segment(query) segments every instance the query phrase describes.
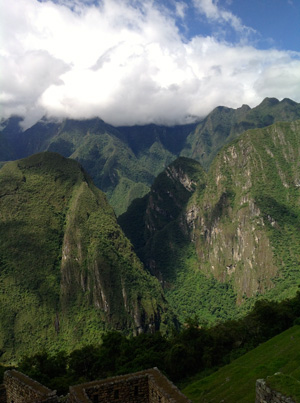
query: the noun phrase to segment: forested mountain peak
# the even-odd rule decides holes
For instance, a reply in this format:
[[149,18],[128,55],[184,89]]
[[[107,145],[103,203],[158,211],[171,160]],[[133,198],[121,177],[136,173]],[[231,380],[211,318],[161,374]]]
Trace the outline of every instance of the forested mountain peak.
[[8,163],[0,171],[0,243],[1,319],[0,335],[4,361],[11,359],[17,354],[24,353],[43,346],[50,348],[59,347],[67,349],[100,339],[101,332],[111,329],[119,329],[128,333],[151,332],[159,329],[166,318],[166,305],[158,281],[146,273],[116,221],[114,212],[107,202],[105,195],[97,188],[78,162],[51,152],[46,152]]

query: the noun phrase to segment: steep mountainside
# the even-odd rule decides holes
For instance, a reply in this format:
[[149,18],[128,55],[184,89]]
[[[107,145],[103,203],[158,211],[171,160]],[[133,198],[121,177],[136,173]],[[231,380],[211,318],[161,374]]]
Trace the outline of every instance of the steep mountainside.
[[248,129],[264,127],[278,121],[291,121],[300,118],[300,104],[287,99],[280,101],[273,98],[267,98],[259,105],[253,109],[245,105],[237,109],[219,107],[210,113],[207,118],[197,124],[169,127],[153,125],[114,128],[99,119],[92,119],[83,121],[67,120],[57,123],[43,119],[32,127],[23,132],[18,125],[21,119],[15,116],[0,124],[0,161],[13,160],[26,157],[35,153],[47,150],[57,152],[66,157],[70,157],[79,161],[92,177],[96,185],[107,194],[108,199],[118,215],[125,211],[133,199],[144,196],[150,189],[155,177],[169,164],[181,155],[195,159],[207,169],[215,156],[222,146],[235,138]]
[[[180,157],[172,163],[157,177],[148,194],[140,199],[136,199],[130,206],[127,212],[120,216],[117,220],[127,235],[134,244],[136,252],[152,273],[165,283],[176,277],[176,263],[177,257],[176,250],[167,253],[166,244],[176,245],[181,243],[183,239],[188,240],[188,234],[183,234],[178,222],[180,214],[185,208],[188,201],[197,187],[203,190],[206,176],[206,174],[200,164],[194,160],[183,157]],[[170,263],[174,260],[174,266]]]
[[278,123],[263,129],[246,132],[239,140],[226,147],[215,160],[210,170],[205,193],[200,203],[195,200],[191,201],[190,209],[199,208],[194,223],[195,229],[192,235],[195,242],[198,259],[202,262],[201,269],[211,274],[220,281],[232,281],[240,303],[243,298],[248,298],[268,291],[269,295],[285,297],[296,290],[300,280],[299,261],[300,223],[300,121],[289,123]]
[[[125,231],[136,245],[138,252],[146,264],[164,283],[167,297],[174,309],[182,320],[196,312],[202,320],[213,320],[233,316],[250,305],[255,297],[262,295],[268,298],[282,299],[294,295],[300,282],[300,234],[300,120],[290,123],[278,123],[263,129],[250,130],[224,148],[215,159],[208,172],[204,184],[202,179],[196,183],[195,190],[181,212],[173,222],[161,229],[159,216],[151,225],[156,228],[155,233],[144,232],[146,239],[141,254],[140,245],[130,233],[125,215],[120,217],[120,222]],[[146,224],[153,214],[149,213],[149,202],[144,204],[144,212],[138,211],[135,219],[144,219]],[[152,211],[159,210],[161,197],[150,206]],[[168,185],[162,185],[165,195],[169,192]],[[173,191],[172,204],[178,196]]]
[[0,305],[0,348],[3,362],[14,359],[16,355],[33,352],[43,347],[50,349],[63,348],[68,350],[84,343],[98,341],[102,331],[112,328],[134,333],[163,329],[167,319],[166,305],[159,282],[144,271],[140,262],[133,252],[132,247],[118,225],[113,211],[102,192],[94,186],[91,180],[76,161],[67,159],[55,153],[47,152],[34,155],[28,158],[8,163],[0,170],[0,280],[1,284]]

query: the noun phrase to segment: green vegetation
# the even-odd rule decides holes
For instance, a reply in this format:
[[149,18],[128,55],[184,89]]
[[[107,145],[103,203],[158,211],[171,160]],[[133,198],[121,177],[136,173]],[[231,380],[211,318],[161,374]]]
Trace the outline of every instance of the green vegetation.
[[[300,402],[300,381],[291,376],[283,374],[284,373],[276,373],[275,375],[267,377],[266,382],[268,387],[279,392],[285,396],[290,397],[295,402]],[[299,367],[297,373],[299,374]]]
[[187,248],[182,251],[185,256],[178,265],[181,269],[171,287],[165,289],[166,298],[180,322],[185,323],[187,319],[196,315],[199,319],[200,325],[211,325],[217,322],[239,317],[244,313],[244,307],[240,307],[236,305],[236,294],[233,288],[232,284],[219,282],[212,276],[208,277],[202,273],[197,268],[197,260],[195,255],[193,256],[194,251],[190,245],[189,257],[187,260]]
[[278,300],[294,296],[300,283],[299,266],[299,213],[299,203],[300,197],[298,185],[299,171],[298,163],[300,146],[299,139],[299,120],[292,123],[278,123],[267,128],[248,131],[224,148],[215,159],[208,173],[206,187],[200,198],[196,191],[188,204],[197,204],[199,211],[198,216],[203,218],[201,224],[195,223],[195,240],[197,264],[201,271],[208,276],[212,274],[218,280],[231,285],[237,296],[236,300],[241,306],[241,310],[248,309],[261,294],[266,298]]
[[[125,211],[132,199],[138,197],[124,214],[120,215],[119,222],[146,267],[163,285],[168,302],[182,324],[196,314],[202,326],[241,317],[262,297],[277,300],[295,296],[300,282],[299,262],[300,220],[299,121],[277,123],[261,128],[281,119],[291,121],[299,116],[299,104],[286,100],[267,99],[252,111],[247,105],[236,110],[220,107],[197,125],[169,128],[152,125],[132,128],[114,128],[97,119],[86,121],[40,122],[22,134],[15,121],[11,143],[9,124],[1,130],[1,139],[10,157],[47,149],[71,155],[83,164],[110,201],[118,215]],[[48,152],[5,164],[0,171],[0,278],[1,285],[0,342],[3,361],[12,361],[23,352],[32,350],[33,340],[47,347],[51,353],[61,348],[69,352],[69,347],[96,342],[105,331],[114,328],[136,333],[168,328],[170,315],[159,283],[145,271],[117,223],[113,209],[106,203],[106,198],[77,163]],[[183,157],[178,158],[159,174],[179,154],[189,155],[203,162],[210,169],[206,173],[197,161]],[[157,174],[150,193],[146,194]],[[253,129],[241,134],[247,127]]]
[[70,157],[79,161],[92,177],[96,185],[107,194],[108,199],[118,215],[124,212],[133,199],[141,197],[147,193],[154,179],[176,156],[186,137],[195,125],[180,126],[172,128],[160,127],[153,125],[142,127],[135,126],[131,128],[115,128],[98,119],[80,121],[68,120],[61,122],[48,122],[43,120],[22,133],[18,125],[20,118],[12,118],[3,123],[2,131],[0,127],[0,142],[2,146],[0,153],[0,159],[7,160],[26,157],[38,152],[45,151],[57,152],[66,157]]
[[[118,332],[109,332],[92,345],[88,345],[68,353],[62,351],[50,354],[44,350],[31,356],[24,356],[20,361],[18,367],[23,372],[54,389],[58,389],[60,393],[66,393],[68,385],[136,371],[156,366],[175,382],[188,385],[183,391],[195,401],[216,401],[210,398],[211,394],[220,400],[226,397],[226,401],[238,402],[240,396],[253,399],[255,380],[260,377],[265,377],[279,370],[299,379],[299,351],[300,327],[296,326],[266,343],[262,343],[292,326],[295,321],[299,320],[300,310],[300,291],[294,299],[276,303],[264,301],[259,302],[247,316],[237,321],[228,321],[213,327],[199,327],[197,318],[190,318],[180,331],[175,329],[167,336],[157,332],[153,334],[141,334],[135,337],[128,337]],[[207,374],[214,372],[210,377],[204,378]],[[245,356],[243,356],[248,350],[253,350]],[[220,368],[231,362],[229,366]],[[259,345],[257,350],[252,349]]]
[[[183,393],[191,399],[194,403],[201,402],[235,402],[252,403],[255,399],[255,385],[257,379],[267,379],[267,383],[273,388],[288,396],[292,395],[299,402],[299,382],[295,380],[300,378],[299,352],[300,332],[300,326],[295,326],[261,345],[255,349],[232,362],[211,375],[198,380],[195,378],[183,389]],[[285,376],[277,376],[267,377],[281,371]],[[297,379],[292,379],[292,376]]]
[[[187,204],[189,199],[197,186],[203,188],[203,183],[205,179],[205,173],[199,163],[188,158],[180,157],[167,167],[165,171],[158,176],[151,188],[151,192],[143,198],[134,201],[126,213],[120,216],[118,221],[125,233],[131,240],[139,257],[146,263],[149,259],[156,262],[156,271],[163,274],[164,279],[168,281],[176,277],[176,271],[180,269],[180,260],[181,256],[178,253],[187,240],[179,223],[179,217],[181,212]],[[172,244],[172,250],[167,246]]]
[[0,279],[1,286],[0,303],[0,345],[2,362],[11,362],[26,352],[35,351],[43,346],[52,351],[63,348],[69,351],[78,346],[98,340],[107,329],[119,329],[131,333],[167,327],[166,307],[158,281],[144,271],[142,265],[133,252],[131,244],[125,237],[117,223],[114,212],[107,202],[104,194],[94,186],[91,180],[76,161],[66,159],[57,154],[48,152],[6,164],[0,171]]
[[280,102],[274,98],[265,98],[261,104],[252,109],[245,104],[241,108],[233,109],[221,106],[214,109],[203,121],[199,123],[195,130],[191,132],[187,139],[184,147],[181,152],[182,155],[195,159],[201,163],[204,168],[208,169],[217,154],[225,144],[229,143],[240,136],[244,132],[250,129],[260,128],[268,126],[276,122],[283,121],[291,122],[300,118],[300,105],[289,99],[284,99]]
[[81,121],[67,120],[60,122],[54,122],[42,120],[24,132],[20,131],[19,123],[21,119],[14,116],[0,125],[0,161],[13,160],[26,157],[35,153],[48,150],[78,160],[92,177],[96,185],[107,194],[108,200],[115,210],[117,215],[124,213],[135,197],[143,197],[148,191],[156,176],[180,155],[192,158],[198,161],[207,169],[219,151],[223,146],[241,135],[245,130],[264,127],[279,121],[292,121],[300,118],[300,104],[284,98],[281,102],[273,98],[266,98],[260,105],[252,109],[245,105],[237,109],[222,107],[217,107],[202,121],[197,124],[193,124],[171,127],[152,125],[115,128],[98,119],[93,119]]
[[[186,318],[196,314],[201,319],[201,323],[211,323],[221,319],[227,319],[232,316],[222,313],[225,311],[224,306],[230,305],[231,310],[235,310],[235,301],[232,287],[220,283],[211,277],[209,278],[197,271],[197,259],[194,248],[187,237],[188,230],[182,227],[182,218],[181,213],[187,204],[191,196],[197,187],[202,191],[204,187],[205,173],[199,163],[193,160],[181,157],[168,166],[166,170],[158,176],[151,188],[151,192],[143,198],[134,201],[126,213],[119,217],[118,222],[132,242],[138,255],[153,274],[164,281],[165,295],[169,303],[180,322],[184,323]],[[214,290],[214,299],[213,303],[207,296],[210,290]],[[155,265],[150,264],[155,261]]]
[[128,205],[135,197],[144,195],[148,190],[152,180],[154,179],[154,175],[147,170],[137,159],[126,144],[111,133],[97,133],[93,134],[89,132],[88,134],[82,133],[80,146],[77,147],[75,152],[70,155],[74,159],[78,160],[91,175],[96,185],[107,194],[108,199],[114,207],[117,214],[124,211]]
[[[180,158],[170,165],[155,181],[149,194],[133,203],[125,214],[119,217],[119,223],[132,242],[137,253],[148,269],[162,281],[168,302],[182,324],[189,315],[197,314],[202,324],[239,317],[249,310],[260,297],[279,300],[294,296],[300,283],[299,256],[300,231],[299,184],[299,120],[291,123],[281,122],[263,129],[250,130],[222,149],[213,162],[207,174],[192,160]],[[192,189],[185,188],[183,178],[189,178]]]

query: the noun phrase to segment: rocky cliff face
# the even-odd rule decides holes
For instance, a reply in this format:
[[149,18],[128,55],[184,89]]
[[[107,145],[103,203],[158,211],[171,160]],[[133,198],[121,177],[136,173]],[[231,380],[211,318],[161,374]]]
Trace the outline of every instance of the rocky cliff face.
[[[299,191],[300,121],[289,123],[279,123],[264,129],[247,132],[237,141],[224,148],[214,162],[208,174],[207,186],[200,203],[192,200],[186,214],[186,221],[192,228],[191,239],[194,239],[199,263],[199,269],[223,282],[232,281],[239,303],[246,297],[252,297],[259,294],[264,294],[269,290],[278,286],[288,274],[286,269],[296,272],[299,268],[297,247],[299,239],[298,231],[300,195]],[[291,286],[294,291],[300,280],[298,274],[295,278],[297,285],[286,284],[286,290]],[[190,218],[191,214],[197,208],[197,214]]]
[[176,237],[188,239],[188,233],[184,234],[181,227],[186,227],[178,223],[181,212],[185,209],[187,203],[197,186],[203,189],[206,175],[199,163],[191,159],[181,157],[166,168],[164,172],[159,175],[152,186],[150,193],[143,198],[135,201],[126,213],[120,216],[118,220],[126,234],[131,240],[135,246],[137,254],[145,264],[152,274],[156,275],[162,283],[166,284],[170,280],[169,276],[174,277],[174,272],[167,269],[171,264],[172,257],[168,248],[178,241]]
[[56,154],[47,152],[35,155],[29,158],[6,164],[0,172],[0,279],[2,292],[0,298],[0,341],[3,360],[8,360],[22,353],[33,351],[43,346],[49,348],[57,347],[71,349],[83,343],[90,343],[99,340],[103,331],[109,329],[118,329],[129,333],[150,332],[163,328],[168,319],[166,304],[158,281],[146,273],[116,221],[115,215],[102,192],[94,186],[91,180],[77,162],[66,159]]
[[[188,315],[195,313],[211,320],[210,314],[223,318],[233,316],[253,303],[254,299],[262,295],[267,298],[281,299],[294,295],[300,282],[299,262],[300,258],[299,246],[300,204],[299,168],[300,154],[300,121],[295,121],[290,123],[277,123],[266,128],[247,131],[241,137],[222,149],[213,162],[207,174],[196,181],[184,204],[179,203],[181,193],[178,189],[171,191],[168,184],[159,179],[148,197],[148,204],[144,205],[145,212],[144,221],[148,230],[145,243],[139,253],[146,264],[163,282],[168,300],[176,311],[176,305]],[[168,217],[168,222],[161,226],[159,216],[169,208],[161,209],[161,203],[164,199],[158,189],[163,189],[163,194],[172,194],[168,200],[169,206],[180,204],[181,209],[176,216]],[[185,180],[185,175],[181,172],[188,167],[183,163],[174,175],[172,166],[164,172],[165,177],[170,177],[187,190],[191,181]]]

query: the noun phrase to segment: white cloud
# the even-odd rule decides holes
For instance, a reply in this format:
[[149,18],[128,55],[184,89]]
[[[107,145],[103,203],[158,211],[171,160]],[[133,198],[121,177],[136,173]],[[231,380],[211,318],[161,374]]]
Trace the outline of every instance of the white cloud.
[[194,3],[198,10],[203,13],[210,19],[220,19],[221,17],[221,13],[216,3],[211,0],[193,0]]
[[[6,117],[14,113],[26,117],[25,125],[29,125],[45,114],[49,116],[80,118],[100,117],[109,123],[117,125],[155,122],[168,124],[183,123],[192,115],[203,116],[219,104],[235,107],[245,103],[255,106],[266,96],[288,97],[300,102],[299,75],[300,67],[299,54],[273,50],[259,50],[243,44],[233,45],[219,41],[215,38],[198,36],[188,41],[182,39],[172,15],[161,8],[157,8],[152,0],[141,3],[136,0],[103,0],[96,5],[88,1],[72,1],[72,10],[68,5],[68,0],[38,2],[37,0],[10,0],[0,11],[4,22],[2,29],[2,46],[0,50],[0,96],[1,116]],[[242,23],[210,0],[198,0],[198,4],[209,18],[227,20],[238,29]],[[183,2],[177,1],[177,14],[184,19],[185,7]]]
[[186,11],[188,7],[187,3],[185,3],[181,1],[175,1],[175,5],[176,15],[182,19],[184,19],[186,14]]

